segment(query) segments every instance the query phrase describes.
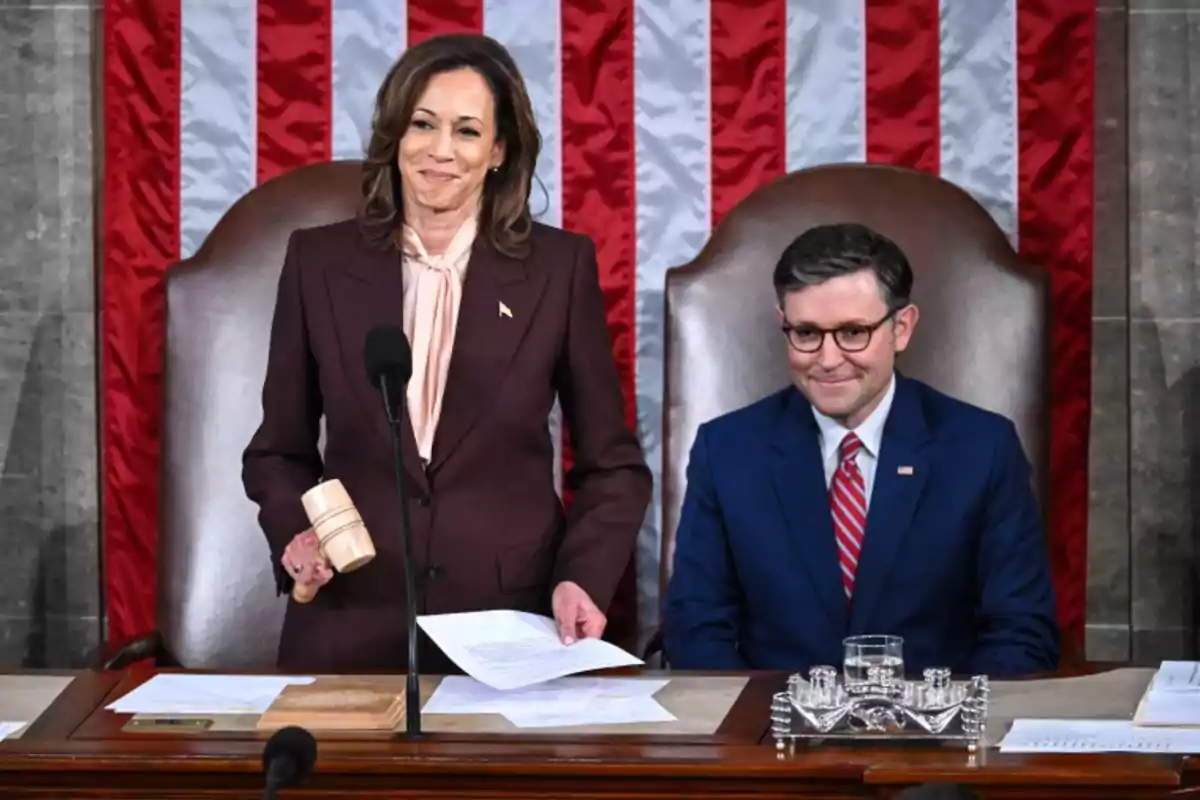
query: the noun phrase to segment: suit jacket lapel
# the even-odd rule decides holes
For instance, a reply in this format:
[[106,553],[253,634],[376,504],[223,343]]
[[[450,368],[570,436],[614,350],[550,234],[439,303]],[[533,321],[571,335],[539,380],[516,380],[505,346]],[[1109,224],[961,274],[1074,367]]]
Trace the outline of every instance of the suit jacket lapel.
[[[817,427],[808,403],[800,393],[794,390],[786,407],[778,420],[771,465],[774,488],[791,536],[799,548],[799,560],[803,565],[825,612],[829,615],[835,630],[846,629],[848,614],[836,547]],[[803,614],[807,609],[787,609],[784,613]]]
[[850,624],[851,634],[888,632],[871,630],[870,623],[873,612],[884,595],[887,579],[906,536],[928,475],[931,435],[928,429],[916,389],[897,373],[893,405],[886,422],[869,504],[867,525],[855,581]]
[[494,249],[481,231],[474,246],[467,270],[441,413],[435,435],[430,469],[437,470],[454,451],[474,425],[483,410],[494,403],[513,356],[531,321],[545,284],[545,275],[526,262],[505,256]]
[[[380,394],[367,377],[363,359],[363,349],[368,331],[377,325],[403,325],[403,276],[399,253],[396,249],[379,250],[371,248],[361,241],[356,252],[329,271],[328,286],[333,317],[342,357],[345,379],[386,447],[391,452],[391,432]],[[428,492],[427,477],[419,456],[411,423],[405,414],[401,432],[401,447],[406,470],[420,490]]]

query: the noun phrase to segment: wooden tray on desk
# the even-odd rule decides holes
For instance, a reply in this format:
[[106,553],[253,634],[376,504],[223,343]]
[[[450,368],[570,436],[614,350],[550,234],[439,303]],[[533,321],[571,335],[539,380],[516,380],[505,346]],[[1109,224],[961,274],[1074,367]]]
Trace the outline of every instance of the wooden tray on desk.
[[404,687],[380,683],[369,678],[341,677],[317,678],[312,684],[295,684],[286,686],[268,709],[257,719],[256,730],[272,732],[287,726],[301,726],[313,732],[391,732],[404,723],[406,707]]

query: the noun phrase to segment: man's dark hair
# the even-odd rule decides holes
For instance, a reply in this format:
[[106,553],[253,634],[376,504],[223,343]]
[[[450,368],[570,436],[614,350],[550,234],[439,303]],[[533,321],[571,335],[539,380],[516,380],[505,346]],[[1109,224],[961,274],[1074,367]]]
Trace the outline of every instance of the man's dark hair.
[[869,269],[874,272],[889,312],[909,304],[913,281],[911,267],[903,251],[892,240],[864,225],[856,223],[837,223],[812,227],[800,235],[784,250],[774,270],[773,284],[781,306],[787,293],[823,283],[829,279]]
[[894,800],[981,800],[979,795],[967,787],[959,784],[941,783],[929,783],[910,787],[895,795]]

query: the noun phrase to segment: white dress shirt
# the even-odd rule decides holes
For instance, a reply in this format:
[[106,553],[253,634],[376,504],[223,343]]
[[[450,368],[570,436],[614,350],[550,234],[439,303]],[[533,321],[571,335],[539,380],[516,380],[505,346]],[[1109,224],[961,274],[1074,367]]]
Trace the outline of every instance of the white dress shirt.
[[[863,445],[857,455],[856,463],[863,477],[868,512],[884,428],[893,400],[896,381],[893,373],[886,392],[880,403],[854,431]],[[819,427],[819,436],[827,488],[840,464],[840,446],[843,439],[850,431],[839,422],[819,412],[814,405],[813,412]]]

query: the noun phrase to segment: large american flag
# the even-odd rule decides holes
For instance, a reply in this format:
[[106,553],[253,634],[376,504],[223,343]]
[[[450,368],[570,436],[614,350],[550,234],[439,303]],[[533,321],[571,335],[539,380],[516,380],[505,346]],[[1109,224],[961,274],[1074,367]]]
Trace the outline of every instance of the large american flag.
[[[928,170],[964,187],[986,207],[1022,254],[1052,271],[1054,323],[1051,549],[1062,623],[1077,642],[1084,620],[1091,302],[1093,1],[1086,0],[107,0],[104,10],[102,365],[105,589],[110,639],[154,628],[157,465],[165,267],[193,253],[230,205],[257,184],[306,163],[361,157],[375,92],[388,67],[408,46],[443,32],[484,32],[509,47],[525,76],[545,142],[531,205],[542,221],[589,234],[597,241],[603,287],[628,409],[656,478],[660,475],[664,271],[693,257],[724,214],[755,187],[788,171],[830,162],[882,162]],[[627,586],[612,613],[613,624],[647,633],[657,624],[661,505],[657,482]]]

